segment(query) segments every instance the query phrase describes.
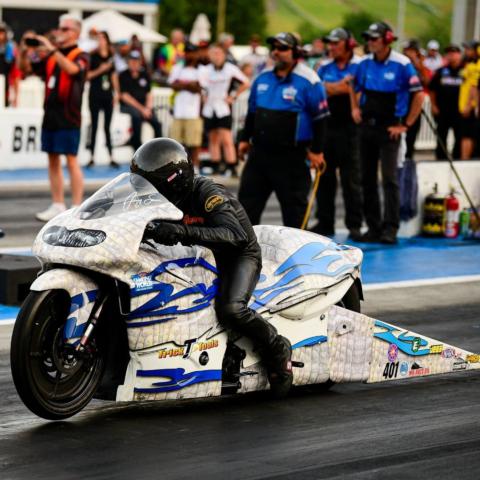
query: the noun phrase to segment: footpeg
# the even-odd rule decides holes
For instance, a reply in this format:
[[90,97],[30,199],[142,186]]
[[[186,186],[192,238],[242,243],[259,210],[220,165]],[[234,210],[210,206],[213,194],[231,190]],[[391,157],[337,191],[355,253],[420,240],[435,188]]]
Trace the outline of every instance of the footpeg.
[[292,367],[301,368],[305,367],[303,362],[293,361],[291,363]]

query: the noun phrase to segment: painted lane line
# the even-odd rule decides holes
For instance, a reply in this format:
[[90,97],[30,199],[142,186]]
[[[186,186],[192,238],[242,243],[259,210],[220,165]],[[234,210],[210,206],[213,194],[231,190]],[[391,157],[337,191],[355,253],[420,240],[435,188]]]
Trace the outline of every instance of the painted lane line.
[[371,283],[367,283],[363,284],[363,289],[366,291],[382,290],[392,288],[400,288],[409,287],[438,285],[462,283],[476,282],[480,281],[480,275],[466,275],[464,276],[454,276],[426,279],[408,280],[391,282]]

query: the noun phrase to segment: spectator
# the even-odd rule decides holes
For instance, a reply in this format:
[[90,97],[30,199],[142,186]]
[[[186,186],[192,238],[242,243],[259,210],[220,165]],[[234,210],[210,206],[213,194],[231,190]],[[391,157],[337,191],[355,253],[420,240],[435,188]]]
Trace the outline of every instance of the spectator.
[[[65,210],[63,176],[60,155],[65,154],[70,175],[73,207],[81,203],[83,195],[83,175],[77,161],[77,155],[80,138],[81,112],[82,95],[90,57],[77,46],[78,39],[81,31],[81,22],[76,17],[69,15],[61,15],[59,22],[59,33],[56,39],[56,46],[44,36],[37,35],[32,37],[40,43],[40,47],[27,47],[42,50],[47,53],[41,61],[37,54],[34,59],[40,60],[31,65],[33,71],[44,77],[46,87],[41,139],[42,151],[47,152],[49,161],[49,176],[53,203],[48,209],[37,214],[36,219],[43,221],[48,221]],[[25,56],[23,61],[27,63],[29,57]]]
[[[432,73],[424,64],[424,59],[420,50],[420,45],[418,41],[414,39],[411,39],[404,44],[403,53],[407,58],[409,58],[417,72],[421,83],[424,89],[426,89],[432,77]],[[419,132],[421,124],[421,117],[420,114],[406,134],[406,152],[405,157],[409,159],[413,159],[415,142]],[[411,102],[414,97],[410,97]]]
[[333,236],[335,232],[335,201],[337,186],[337,170],[339,170],[345,207],[345,223],[349,231],[349,237],[356,242],[361,238],[362,214],[358,126],[353,121],[351,113],[350,95],[351,81],[355,75],[360,59],[353,52],[356,42],[349,31],[342,28],[335,28],[324,40],[328,47],[330,59],[323,64],[318,71],[318,75],[325,85],[331,115],[327,120],[325,151],[326,170],[322,176],[317,193],[317,225],[313,227],[312,231],[327,236]]
[[113,56],[113,49],[107,32],[102,31],[97,34],[98,48],[91,53],[90,71],[87,74],[87,78],[90,82],[89,97],[89,107],[91,115],[91,135],[89,143],[91,154],[91,158],[86,167],[93,167],[95,164],[95,148],[99,114],[102,110],[104,115],[104,129],[107,149],[108,149],[111,167],[118,168],[119,166],[113,159],[112,146],[110,128],[113,110],[114,99],[118,101],[119,93],[119,89],[118,76],[114,69]]
[[[232,175],[236,175],[236,155],[231,128],[232,124],[231,106],[239,95],[250,86],[247,78],[238,67],[227,61],[225,52],[219,44],[210,45],[209,52],[211,63],[202,69],[202,85],[205,90],[205,101],[202,113],[205,120],[205,127],[208,133],[211,162],[214,173],[218,173],[222,154],[222,148],[227,167]],[[235,82],[241,84],[238,88],[234,89]]]
[[94,27],[93,27],[89,29],[87,37],[79,40],[79,48],[88,53],[92,52],[98,48],[98,30]]
[[430,40],[427,44],[427,54],[424,63],[425,67],[429,69],[433,73],[444,65],[444,61],[443,57],[439,54],[440,46],[438,40]]
[[237,62],[234,56],[231,51],[231,48],[234,44],[234,37],[232,34],[224,32],[219,35],[218,42],[221,47],[224,51],[226,56],[226,61],[231,63],[237,66]]
[[463,60],[464,63],[473,63],[477,61],[478,57],[477,52],[477,48],[480,43],[479,42],[475,40],[470,40],[472,41],[465,42],[461,45],[464,47]]
[[180,29],[175,29],[171,31],[170,38],[171,39],[170,43],[163,45],[157,48],[154,54],[153,69],[156,78],[160,81],[167,78],[174,65],[180,62],[183,63],[184,55],[184,47],[185,37],[184,32]]
[[250,64],[253,71],[251,77],[255,77],[259,75],[266,65],[267,59],[266,55],[259,53],[258,50],[261,44],[260,36],[255,34],[251,36],[249,44],[251,48],[251,51],[243,57],[240,62],[240,65],[245,65]]
[[130,51],[137,51],[140,53],[142,62],[142,66],[145,70],[149,72],[149,74],[151,73],[144,54],[143,47],[142,43],[139,38],[138,35],[134,34],[131,36],[130,43]]
[[461,73],[462,77],[462,82],[459,92],[459,109],[461,116],[461,142],[460,153],[461,159],[466,160],[472,158],[476,141],[479,135],[478,128],[478,122],[476,114],[477,103],[475,93],[476,88],[480,74],[480,62],[478,62],[477,49],[480,43],[476,41],[472,41],[463,44],[465,49],[464,54],[464,67]]
[[4,93],[5,97],[4,101],[5,106],[16,106],[17,104],[19,81],[19,73],[16,64],[16,48],[14,43],[8,37],[8,26],[4,23],[0,21],[0,75],[3,75],[5,80],[5,88]]
[[306,65],[298,61],[300,54],[300,47],[296,38],[290,33],[281,33],[267,39],[275,67],[264,71],[254,80],[249,99],[249,106],[245,126],[239,146],[240,158],[252,148],[240,180],[239,199],[245,208],[252,224],[259,224],[263,209],[270,195],[274,190],[280,203],[284,225],[299,228],[304,217],[311,180],[310,171],[305,160],[308,156],[311,168],[319,168],[323,163],[323,144],[324,118],[329,114],[325,91],[317,74]]
[[129,114],[131,118],[133,132],[130,142],[134,150],[138,149],[141,145],[141,130],[143,122],[148,122],[153,128],[155,137],[162,137],[162,128],[153,111],[153,102],[152,95],[150,91],[150,78],[148,74],[141,66],[141,54],[137,51],[131,51],[128,60],[128,69],[119,75],[121,108],[121,112]]
[[206,41],[200,41],[198,45],[197,57],[199,66],[205,66],[209,64],[210,63],[209,54],[209,43]]
[[326,58],[327,54],[324,41],[322,38],[317,38],[312,41],[311,49],[308,53],[306,60],[311,69],[317,70],[320,66],[322,61]]
[[168,82],[173,90],[177,92],[174,98],[173,120],[170,133],[170,137],[182,143],[187,149],[193,164],[197,169],[199,166],[199,149],[202,143],[203,123],[201,116],[201,99],[200,72],[197,58],[198,48],[192,44],[188,43],[185,46],[185,65],[179,64],[174,65],[169,75]]
[[[396,39],[390,26],[383,22],[375,22],[362,35],[367,41],[370,54],[362,59],[359,65],[355,79],[360,98],[360,109],[356,107],[356,97],[352,95],[354,106],[352,112],[354,120],[361,123],[360,138],[364,214],[369,230],[363,235],[361,240],[367,242],[381,242],[387,244],[393,244],[397,242],[400,209],[399,186],[397,175],[397,166],[401,136],[413,125],[421,111],[423,100],[422,86],[413,66],[407,57],[391,49],[390,45]],[[382,219],[377,180],[378,162],[381,164],[384,199],[384,211]],[[410,103],[410,94],[414,97]]]
[[455,137],[455,142],[452,154],[455,159],[460,159],[461,129],[461,116],[459,112],[459,92],[462,81],[461,71],[462,69],[462,58],[460,46],[454,45],[450,45],[445,48],[445,65],[436,71],[429,85],[431,104],[431,110],[437,124],[437,136],[436,159],[446,159],[446,155],[441,146],[441,142],[447,147],[447,138],[449,130],[452,129]]
[[115,48],[115,52],[113,57],[115,70],[118,74],[122,73],[128,69],[128,56],[130,52],[130,45],[128,41],[124,40],[116,43]]

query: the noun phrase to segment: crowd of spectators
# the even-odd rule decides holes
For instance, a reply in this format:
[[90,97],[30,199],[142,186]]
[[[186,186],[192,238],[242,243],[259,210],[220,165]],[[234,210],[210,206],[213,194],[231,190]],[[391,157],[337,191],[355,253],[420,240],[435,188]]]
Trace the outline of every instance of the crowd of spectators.
[[[313,230],[328,235],[334,234],[335,199],[338,170],[346,207],[346,224],[353,240],[395,243],[398,226],[398,183],[395,178],[398,152],[402,141],[406,139],[406,158],[413,158],[415,140],[420,127],[419,107],[424,94],[429,96],[438,134],[437,159],[445,159],[448,132],[453,129],[455,141],[452,153],[454,159],[467,159],[479,156],[480,141],[479,97],[480,43],[475,41],[442,47],[434,38],[424,48],[415,38],[397,46],[402,53],[393,50],[394,33],[386,23],[378,22],[365,30],[363,46],[359,46],[348,30],[338,28],[302,48],[300,35],[293,35],[287,40],[269,38],[270,56],[261,51],[262,37],[251,36],[249,52],[240,58],[233,56],[234,36],[228,33],[221,34],[216,43],[200,42],[193,45],[181,29],[172,30],[169,42],[155,49],[151,62],[144,54],[142,45],[137,36],[112,44],[107,32],[91,30],[87,38],[81,40],[79,23],[74,44],[87,52],[84,81],[89,82],[90,136],[87,145],[91,152],[89,167],[95,167],[95,148],[99,114],[103,112],[106,143],[112,167],[119,167],[114,158],[110,130],[113,107],[118,102],[121,111],[130,115],[133,133],[128,143],[135,149],[141,145],[142,123],[150,122],[156,136],[171,136],[186,146],[197,170],[204,174],[237,175],[236,144],[240,141],[240,158],[249,150],[245,144],[254,142],[245,171],[266,192],[274,191],[285,200],[282,212],[286,223],[297,227],[310,181],[301,186],[289,187],[302,197],[297,202],[289,198],[278,168],[268,182],[251,165],[270,161],[272,147],[288,139],[288,129],[295,125],[296,134],[306,137],[274,152],[276,157],[308,157],[315,167],[326,161],[326,171],[317,196],[317,223]],[[62,55],[68,57],[58,39],[66,32],[61,27],[38,37],[34,31],[25,32],[18,46],[13,42],[7,25],[0,23],[0,74],[5,75],[5,101],[11,108],[17,105],[19,80],[31,74],[49,75],[38,68],[60,49]],[[168,131],[159,122],[152,101],[151,86],[155,84],[172,88],[172,122]],[[286,104],[295,100],[297,93],[305,109],[313,97],[323,105],[318,112],[312,106],[307,114],[317,113],[303,126],[280,117],[270,118],[271,110],[291,112]],[[232,105],[250,87],[250,131],[234,139],[232,132]],[[58,184],[58,153],[72,154],[77,152],[57,151],[50,146],[50,172],[53,185]],[[252,189],[246,175],[240,184],[244,203],[251,203],[261,189]],[[382,166],[385,210],[381,216],[377,187],[377,161]],[[278,86],[283,93],[263,106],[259,93]],[[255,203],[254,223],[259,221],[265,198]],[[302,79],[297,86],[290,78],[298,65],[302,66],[299,75]],[[285,131],[269,132],[268,122],[278,122]],[[364,216],[369,228],[367,234],[359,234]],[[63,201],[63,195],[54,194],[53,199],[58,208]],[[78,172],[72,167],[72,179],[81,185]],[[325,103],[315,92],[318,87],[325,92]],[[199,161],[202,147],[210,160]],[[325,128],[317,129],[314,123],[321,118]],[[81,199],[82,188],[77,188],[75,204]],[[370,81],[372,71],[381,81]],[[308,148],[308,142],[316,145],[316,152]],[[40,38],[38,46],[33,44],[30,39]],[[290,174],[289,181],[302,176]],[[324,135],[320,144],[315,135]],[[320,162],[315,155],[326,155]],[[65,71],[61,58],[57,63]],[[263,140],[269,136],[268,146]]]

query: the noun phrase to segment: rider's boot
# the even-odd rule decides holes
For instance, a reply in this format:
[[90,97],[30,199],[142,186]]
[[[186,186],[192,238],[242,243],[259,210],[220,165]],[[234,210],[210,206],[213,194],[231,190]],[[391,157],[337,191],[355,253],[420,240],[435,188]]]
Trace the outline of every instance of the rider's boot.
[[292,386],[293,378],[291,356],[292,352],[291,348],[291,344],[288,339],[280,335],[278,335],[270,351],[270,361],[268,367],[268,376],[272,395],[276,398],[283,398],[287,396]]
[[276,398],[282,398],[287,395],[292,385],[293,379],[291,359],[291,343],[284,337],[279,335],[275,327],[259,315],[255,313],[252,319],[242,326],[241,331],[254,342],[258,349],[263,362],[266,367],[272,395]]

